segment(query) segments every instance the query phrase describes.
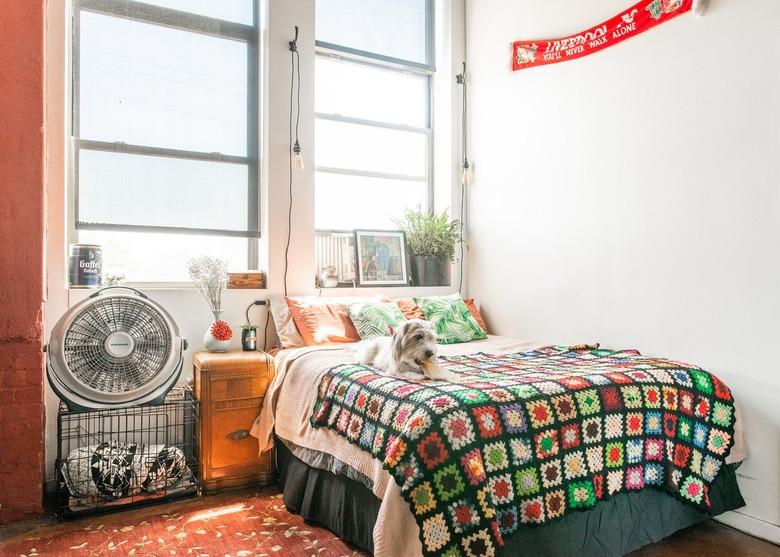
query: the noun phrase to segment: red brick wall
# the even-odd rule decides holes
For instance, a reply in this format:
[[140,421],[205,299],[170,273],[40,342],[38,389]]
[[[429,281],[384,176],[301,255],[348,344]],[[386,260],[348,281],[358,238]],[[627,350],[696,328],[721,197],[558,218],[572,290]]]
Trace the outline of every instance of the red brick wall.
[[42,345],[43,335],[43,305],[45,282],[44,233],[45,194],[44,177],[44,58],[45,5],[43,0],[2,0],[0,11],[0,524],[39,515],[42,509],[44,465],[44,398]]

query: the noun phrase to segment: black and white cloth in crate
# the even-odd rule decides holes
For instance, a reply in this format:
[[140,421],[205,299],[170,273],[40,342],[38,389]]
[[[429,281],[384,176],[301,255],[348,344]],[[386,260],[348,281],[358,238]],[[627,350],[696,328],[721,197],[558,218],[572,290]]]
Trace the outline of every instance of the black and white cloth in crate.
[[100,497],[108,499],[115,499],[141,493],[151,493],[174,486],[187,470],[185,454],[178,447],[157,444],[149,445],[112,441],[74,449],[61,464],[62,474],[71,496],[76,497]]

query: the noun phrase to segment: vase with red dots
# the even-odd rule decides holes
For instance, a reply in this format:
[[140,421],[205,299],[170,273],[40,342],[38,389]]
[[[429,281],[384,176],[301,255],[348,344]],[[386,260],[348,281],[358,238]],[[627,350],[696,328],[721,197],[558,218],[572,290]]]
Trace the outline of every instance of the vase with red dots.
[[232,329],[228,323],[221,319],[221,315],[222,311],[213,311],[214,317],[214,322],[210,325],[205,334],[203,340],[205,349],[210,352],[225,352],[228,348],[233,335]]

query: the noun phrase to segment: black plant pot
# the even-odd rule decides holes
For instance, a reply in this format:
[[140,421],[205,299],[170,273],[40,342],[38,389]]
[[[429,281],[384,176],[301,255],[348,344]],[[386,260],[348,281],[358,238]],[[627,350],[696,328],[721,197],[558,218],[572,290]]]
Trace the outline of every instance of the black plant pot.
[[414,256],[412,260],[412,277],[413,285],[418,286],[446,286],[450,284],[451,265],[449,260],[436,256]]

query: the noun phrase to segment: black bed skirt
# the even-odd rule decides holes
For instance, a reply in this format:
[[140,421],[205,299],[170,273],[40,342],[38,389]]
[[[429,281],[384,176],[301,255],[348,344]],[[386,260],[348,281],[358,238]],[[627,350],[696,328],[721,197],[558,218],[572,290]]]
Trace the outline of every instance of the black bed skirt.
[[[521,556],[552,557],[619,556],[664,538],[681,529],[710,518],[707,514],[660,491],[648,489],[631,493],[623,493],[601,502],[588,512],[575,512],[541,527],[523,526],[505,540],[505,545],[497,553],[500,557]],[[310,466],[295,457],[285,445],[277,440],[277,460],[286,508],[307,520],[325,526],[342,539],[373,553],[373,531],[381,502],[366,486],[352,479]],[[745,505],[738,487],[733,466],[723,466],[710,494],[713,516]]]
[[352,479],[323,470],[311,467],[294,456],[283,442],[276,439],[277,464],[283,489],[285,505],[289,511],[299,515],[305,520],[325,526],[343,540],[354,545],[373,553],[373,529],[381,502],[367,487]]

